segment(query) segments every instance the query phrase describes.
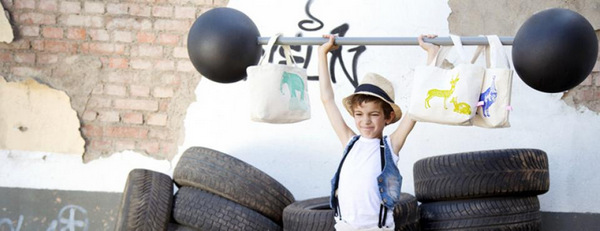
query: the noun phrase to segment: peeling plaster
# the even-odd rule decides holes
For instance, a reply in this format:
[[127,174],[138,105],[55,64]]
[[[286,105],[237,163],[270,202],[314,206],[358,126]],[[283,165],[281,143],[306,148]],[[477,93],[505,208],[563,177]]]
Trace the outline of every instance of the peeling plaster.
[[11,25],[5,12],[1,2],[0,3],[0,42],[10,43],[13,41],[14,37],[13,31]]
[[0,149],[50,152],[83,155],[85,142],[79,130],[80,124],[76,112],[71,108],[70,99],[65,92],[53,89],[32,79],[28,79],[22,82],[6,82],[4,78],[0,76],[0,129]]

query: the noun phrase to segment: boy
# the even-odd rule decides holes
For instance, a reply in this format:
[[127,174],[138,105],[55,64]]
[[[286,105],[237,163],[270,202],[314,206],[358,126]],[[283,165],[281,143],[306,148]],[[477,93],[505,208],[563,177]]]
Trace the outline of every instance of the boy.
[[[415,126],[415,121],[409,118],[403,118],[398,127],[389,137],[382,134],[384,127],[397,121],[402,117],[402,112],[399,106],[394,103],[394,90],[392,84],[386,79],[376,74],[370,73],[365,76],[353,94],[343,99],[344,107],[353,117],[360,135],[356,135],[344,121],[341,114],[334,101],[334,96],[327,64],[327,53],[338,48],[334,43],[335,35],[324,35],[330,40],[319,47],[319,77],[321,97],[328,117],[333,128],[340,141],[345,147],[344,155],[332,181],[331,206],[336,215],[336,230],[393,230],[394,226],[393,213],[393,208],[400,198],[400,190],[402,178],[397,168],[398,154],[411,130]],[[421,35],[418,39],[420,46],[428,52],[427,63],[431,63],[440,47],[423,41],[423,37],[435,38],[435,35]]]

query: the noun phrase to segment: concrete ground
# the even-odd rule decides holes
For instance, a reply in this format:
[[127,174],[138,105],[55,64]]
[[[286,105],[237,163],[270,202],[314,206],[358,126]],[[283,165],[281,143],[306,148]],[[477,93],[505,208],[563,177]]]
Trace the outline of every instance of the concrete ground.
[[[91,192],[10,188],[0,188],[0,231],[29,231],[44,230],[48,231],[63,230],[79,231],[84,230],[94,231],[107,230],[114,230],[116,219],[121,198],[121,193]],[[570,230],[587,231],[597,230],[600,225],[600,214],[542,212],[542,231],[565,231]]]

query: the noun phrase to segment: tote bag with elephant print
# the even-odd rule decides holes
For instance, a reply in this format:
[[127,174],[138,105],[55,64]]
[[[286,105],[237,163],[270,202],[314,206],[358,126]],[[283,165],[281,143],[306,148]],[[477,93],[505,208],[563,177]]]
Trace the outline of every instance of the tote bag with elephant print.
[[476,115],[473,117],[472,122],[474,126],[489,128],[495,128],[510,127],[509,118],[509,113],[512,109],[510,102],[511,98],[512,80],[513,71],[510,68],[510,64],[509,59],[498,36],[494,35],[487,35],[489,46],[480,46],[477,51],[471,62],[474,63],[483,49],[485,49],[486,65],[485,74],[484,78]]
[[290,47],[286,45],[282,46],[286,60],[286,65],[269,63],[271,52],[276,40],[281,35],[277,35],[271,37],[267,45],[267,49],[265,52],[258,65],[248,67],[247,71],[250,90],[250,97],[251,119],[256,122],[277,123],[293,123],[309,119],[311,115],[308,91],[307,86],[307,75],[305,69],[297,67],[292,57]]
[[445,48],[440,50],[431,64],[422,66],[415,67],[414,75],[414,79],[409,106],[408,115],[416,121],[455,125],[471,125],[471,119],[475,115],[481,89],[484,71],[483,67],[472,64],[468,60],[459,37],[455,36],[450,36],[454,44],[452,50],[458,54],[459,59],[451,69],[445,69],[441,67],[447,53]]

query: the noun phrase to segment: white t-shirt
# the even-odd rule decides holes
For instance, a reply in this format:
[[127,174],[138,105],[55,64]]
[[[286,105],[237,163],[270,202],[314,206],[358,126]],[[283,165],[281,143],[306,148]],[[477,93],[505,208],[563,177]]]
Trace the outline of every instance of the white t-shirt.
[[[381,172],[380,139],[372,139],[360,137],[356,142],[348,154],[341,168],[338,189],[338,194],[339,208],[342,219],[347,223],[358,229],[378,227],[381,199],[377,179]],[[394,227],[393,210],[388,210],[385,226],[390,227]],[[397,167],[398,158],[397,154],[392,152],[393,160]],[[386,140],[390,148],[392,147],[389,137]]]

